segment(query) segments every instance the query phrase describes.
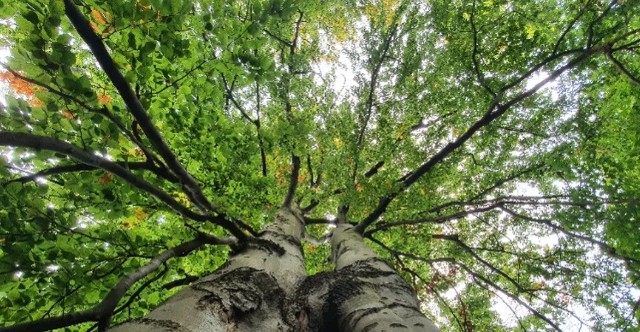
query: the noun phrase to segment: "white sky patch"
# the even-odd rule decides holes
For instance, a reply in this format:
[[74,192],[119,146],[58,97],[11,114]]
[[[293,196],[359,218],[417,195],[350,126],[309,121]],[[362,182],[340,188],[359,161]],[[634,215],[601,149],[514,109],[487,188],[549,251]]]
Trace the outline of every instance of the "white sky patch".
[[[557,101],[559,98],[558,88],[558,84],[557,79],[548,83],[537,92],[542,93],[550,97],[553,101]],[[533,88],[540,83],[549,77],[549,73],[542,71],[544,72],[539,72],[532,75],[526,82],[526,89],[529,90]]]

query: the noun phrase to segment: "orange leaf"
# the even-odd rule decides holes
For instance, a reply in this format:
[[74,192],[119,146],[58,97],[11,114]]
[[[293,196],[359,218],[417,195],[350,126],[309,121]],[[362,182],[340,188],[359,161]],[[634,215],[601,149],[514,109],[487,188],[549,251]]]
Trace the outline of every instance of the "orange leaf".
[[307,176],[301,175],[299,175],[297,180],[298,184],[299,184],[303,183],[306,177]]
[[41,107],[43,104],[43,102],[39,99],[37,97],[33,97],[33,98],[29,103],[30,106],[35,107]]
[[100,24],[104,24],[107,22],[107,18],[101,13],[95,9],[92,9],[91,11],[91,15],[96,22]]
[[142,220],[147,218],[149,214],[142,209],[142,208],[139,207],[134,210],[134,212],[135,218],[138,220]]
[[98,101],[104,104],[109,104],[111,101],[111,97],[109,95],[103,94],[102,95],[98,95]]
[[105,172],[103,175],[98,178],[98,184],[103,185],[105,185],[111,182],[112,180],[112,174],[110,173]]
[[74,114],[69,111],[62,111],[62,116],[65,118],[70,120],[74,118]]
[[100,32],[100,30],[98,26],[93,22],[89,22],[90,26],[94,32]]
[[360,192],[364,190],[364,185],[360,183],[357,183],[355,187],[356,191]]

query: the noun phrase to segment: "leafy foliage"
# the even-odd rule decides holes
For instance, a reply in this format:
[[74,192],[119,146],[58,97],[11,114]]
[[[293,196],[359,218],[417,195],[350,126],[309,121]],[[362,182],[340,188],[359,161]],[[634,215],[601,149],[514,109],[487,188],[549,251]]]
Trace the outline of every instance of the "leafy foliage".
[[[2,64],[0,80],[6,94],[0,114],[0,271],[0,320],[5,326],[93,308],[105,298],[115,284],[165,251],[195,239],[206,239],[187,255],[176,255],[127,288],[114,305],[113,323],[143,315],[173,294],[177,288],[220,267],[229,252],[225,246],[203,246],[241,241],[269,222],[285,197],[291,197],[306,212],[308,238],[324,238],[335,218],[354,224],[417,291],[426,313],[446,331],[527,331],[552,329],[639,330],[640,240],[639,232],[640,78],[640,5],[637,1],[557,0],[519,1],[313,1],[305,0],[205,1],[119,0],[111,1],[29,0],[0,3],[0,46],[11,54]],[[309,240],[304,246],[309,274],[330,269],[328,245]]]

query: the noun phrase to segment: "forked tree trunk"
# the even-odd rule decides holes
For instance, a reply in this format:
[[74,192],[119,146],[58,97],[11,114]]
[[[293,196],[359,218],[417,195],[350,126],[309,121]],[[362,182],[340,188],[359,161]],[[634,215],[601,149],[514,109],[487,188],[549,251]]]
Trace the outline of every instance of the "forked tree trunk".
[[290,331],[294,332],[337,331],[373,332],[378,331],[438,331],[431,321],[422,315],[414,292],[387,263],[377,257],[350,225],[339,225],[334,231],[332,238],[333,259],[337,271],[306,277],[304,262],[300,241],[304,233],[303,217],[295,210],[282,208],[278,213],[274,222],[266,227],[265,231],[244,248],[231,256],[227,262],[214,273],[199,280],[183,290],[143,318],[125,323],[110,330],[119,332],[174,331],[195,332],[242,331],[253,332]]

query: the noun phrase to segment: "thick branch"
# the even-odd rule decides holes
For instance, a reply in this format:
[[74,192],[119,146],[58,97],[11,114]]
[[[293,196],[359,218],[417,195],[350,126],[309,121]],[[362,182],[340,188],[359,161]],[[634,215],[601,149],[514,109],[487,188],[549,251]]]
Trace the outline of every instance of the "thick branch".
[[212,211],[214,208],[204,195],[195,179],[190,175],[178,160],[157,129],[131,87],[117,67],[102,41],[93,31],[88,21],[79,10],[77,6],[70,0],[64,0],[65,12],[78,33],[91,50],[98,62],[117,90],[132,114],[147,137],[171,170],[179,177],[183,185],[185,192],[195,205],[207,212]]
[[288,192],[284,201],[283,206],[290,207],[293,200],[295,196],[295,193],[297,189],[299,172],[300,170],[300,158],[292,153],[291,160],[292,166],[289,184]]
[[[37,178],[60,174],[96,170],[100,168],[91,165],[83,164],[70,165],[58,166],[47,169],[25,176],[7,181],[4,184],[15,182],[24,183],[37,180]],[[155,172],[160,170],[155,167],[151,162],[117,162],[115,163],[129,170],[150,170]],[[177,182],[178,180],[174,175],[168,172],[165,172],[162,177],[166,178],[172,182]]]
[[224,215],[213,216],[207,215],[202,215],[192,211],[179,203],[170,195],[149,183],[143,179],[136,176],[120,165],[116,163],[83,150],[69,143],[51,138],[23,133],[7,132],[0,132],[0,145],[22,147],[47,150],[57,152],[70,157],[82,163],[110,172],[126,181],[132,185],[144,191],[149,193],[163,202],[185,217],[198,221],[211,221],[229,231],[240,240],[246,237],[243,232],[239,230],[233,222],[228,221]]
[[121,279],[111,290],[105,298],[97,305],[86,311],[68,314],[59,317],[47,318],[27,323],[6,327],[0,327],[0,332],[25,332],[46,331],[54,329],[67,327],[85,322],[94,321],[100,322],[101,330],[108,328],[110,318],[113,311],[122,297],[126,294],[127,290],[134,284],[159,268],[165,262],[169,259],[175,257],[182,257],[206,244],[220,244],[229,245],[235,243],[233,239],[225,238],[206,237],[201,235],[193,240],[181,244],[175,247],[169,249],[152,259],[149,263]]

